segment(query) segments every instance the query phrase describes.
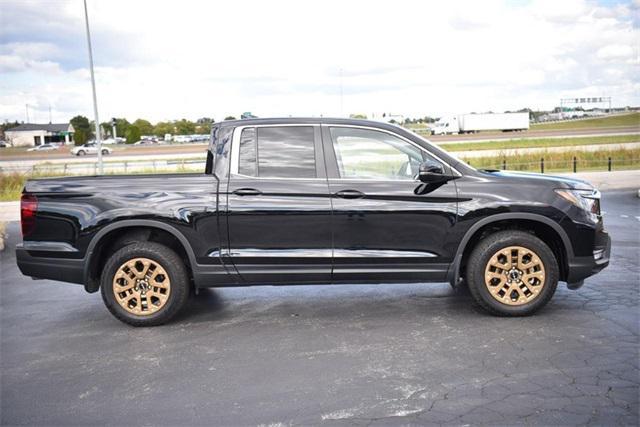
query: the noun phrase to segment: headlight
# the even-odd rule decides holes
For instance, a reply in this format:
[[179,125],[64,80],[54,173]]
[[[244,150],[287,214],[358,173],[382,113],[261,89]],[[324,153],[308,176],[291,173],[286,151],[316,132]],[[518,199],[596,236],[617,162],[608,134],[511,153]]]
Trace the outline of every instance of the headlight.
[[555,191],[559,196],[578,207],[588,212],[600,216],[600,192],[594,189],[590,190],[562,189],[556,189]]

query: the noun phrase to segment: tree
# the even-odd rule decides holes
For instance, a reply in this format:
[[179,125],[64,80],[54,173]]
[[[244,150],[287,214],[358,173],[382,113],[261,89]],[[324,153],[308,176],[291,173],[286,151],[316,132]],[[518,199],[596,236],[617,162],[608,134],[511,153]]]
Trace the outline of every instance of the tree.
[[197,134],[209,134],[211,131],[211,124],[210,122],[206,122],[206,123],[197,124],[195,130]]
[[196,129],[195,123],[185,119],[181,119],[181,120],[175,122],[174,125],[176,129],[177,134],[183,135],[190,134],[194,134],[195,132],[195,127]]
[[350,118],[355,119],[367,119],[367,116],[365,114],[361,114],[358,113],[354,114],[350,114]]
[[74,117],[69,121],[74,129],[74,141],[75,145],[81,145],[94,136],[91,130],[91,125],[87,117],[78,115]]
[[85,129],[81,128],[76,129],[74,128],[75,129],[74,136],[74,143],[77,147],[78,146],[82,145],[88,141],[90,137],[90,135]]
[[237,119],[233,116],[228,116],[223,120],[235,120]]
[[17,120],[13,122],[6,122],[1,124],[0,127],[0,139],[4,139],[6,138],[5,131],[14,127],[20,126],[18,125],[20,124]]
[[170,122],[158,122],[153,128],[153,133],[154,135],[163,137],[167,134],[171,134],[175,133],[174,124]]
[[125,133],[126,141],[127,144],[132,144],[140,140],[140,136],[141,136],[140,130],[137,126],[133,125],[129,125]]
[[211,130],[211,127],[212,123],[215,123],[215,120],[211,118],[205,117],[196,120],[196,133],[199,134],[209,134]]
[[126,119],[122,118],[116,118],[116,136],[119,137],[126,137],[126,133],[130,124]]
[[137,120],[133,122],[133,126],[136,126],[139,130],[142,135],[149,135],[153,134],[154,129],[152,124],[148,121],[144,119],[137,119]]

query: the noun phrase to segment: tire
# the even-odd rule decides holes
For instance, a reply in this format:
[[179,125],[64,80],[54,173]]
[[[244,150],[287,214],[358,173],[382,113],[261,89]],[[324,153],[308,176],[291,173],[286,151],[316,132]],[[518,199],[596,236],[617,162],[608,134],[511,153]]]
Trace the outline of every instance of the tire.
[[[133,326],[158,326],[170,320],[181,311],[189,297],[189,278],[184,263],[176,253],[164,245],[152,242],[136,242],[123,247],[114,252],[107,261],[101,276],[101,295],[106,306],[113,315],[123,322]],[[124,280],[124,275],[129,275],[129,281]],[[117,273],[123,278],[116,278]],[[116,286],[116,280],[121,284]],[[139,259],[135,263],[131,260]]]
[[106,150],[102,150],[102,154],[105,155],[109,155],[110,153],[109,151],[105,149]]
[[531,315],[546,305],[555,293],[559,277],[559,269],[556,257],[548,245],[534,235],[522,231],[508,230],[492,234],[480,241],[471,253],[467,263],[466,278],[470,292],[477,305],[493,315],[510,317]]
[[81,150],[80,150],[77,152],[77,156],[84,156],[86,154],[85,151]]

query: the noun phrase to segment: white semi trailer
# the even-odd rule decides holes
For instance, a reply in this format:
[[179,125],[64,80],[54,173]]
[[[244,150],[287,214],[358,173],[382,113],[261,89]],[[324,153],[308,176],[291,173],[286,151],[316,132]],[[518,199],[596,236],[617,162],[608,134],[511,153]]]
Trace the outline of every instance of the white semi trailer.
[[432,135],[437,135],[463,133],[471,133],[481,131],[493,130],[510,131],[525,130],[529,129],[529,114],[525,112],[523,113],[502,113],[468,114],[443,117],[437,121],[431,131]]

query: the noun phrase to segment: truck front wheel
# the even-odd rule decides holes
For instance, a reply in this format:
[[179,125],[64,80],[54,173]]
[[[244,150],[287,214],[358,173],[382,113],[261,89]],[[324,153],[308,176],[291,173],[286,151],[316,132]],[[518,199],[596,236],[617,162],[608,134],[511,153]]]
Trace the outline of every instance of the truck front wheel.
[[490,235],[482,240],[473,250],[467,263],[467,281],[471,295],[477,304],[491,314],[502,316],[524,316],[532,314],[546,305],[555,292],[559,276],[558,262],[552,250],[538,237],[522,231],[506,230]]
[[187,303],[189,292],[189,278],[184,264],[178,255],[166,246],[152,242],[137,242],[118,249],[108,260],[101,275],[101,293],[105,305],[114,316],[125,323],[135,326],[156,326],[171,320]]

